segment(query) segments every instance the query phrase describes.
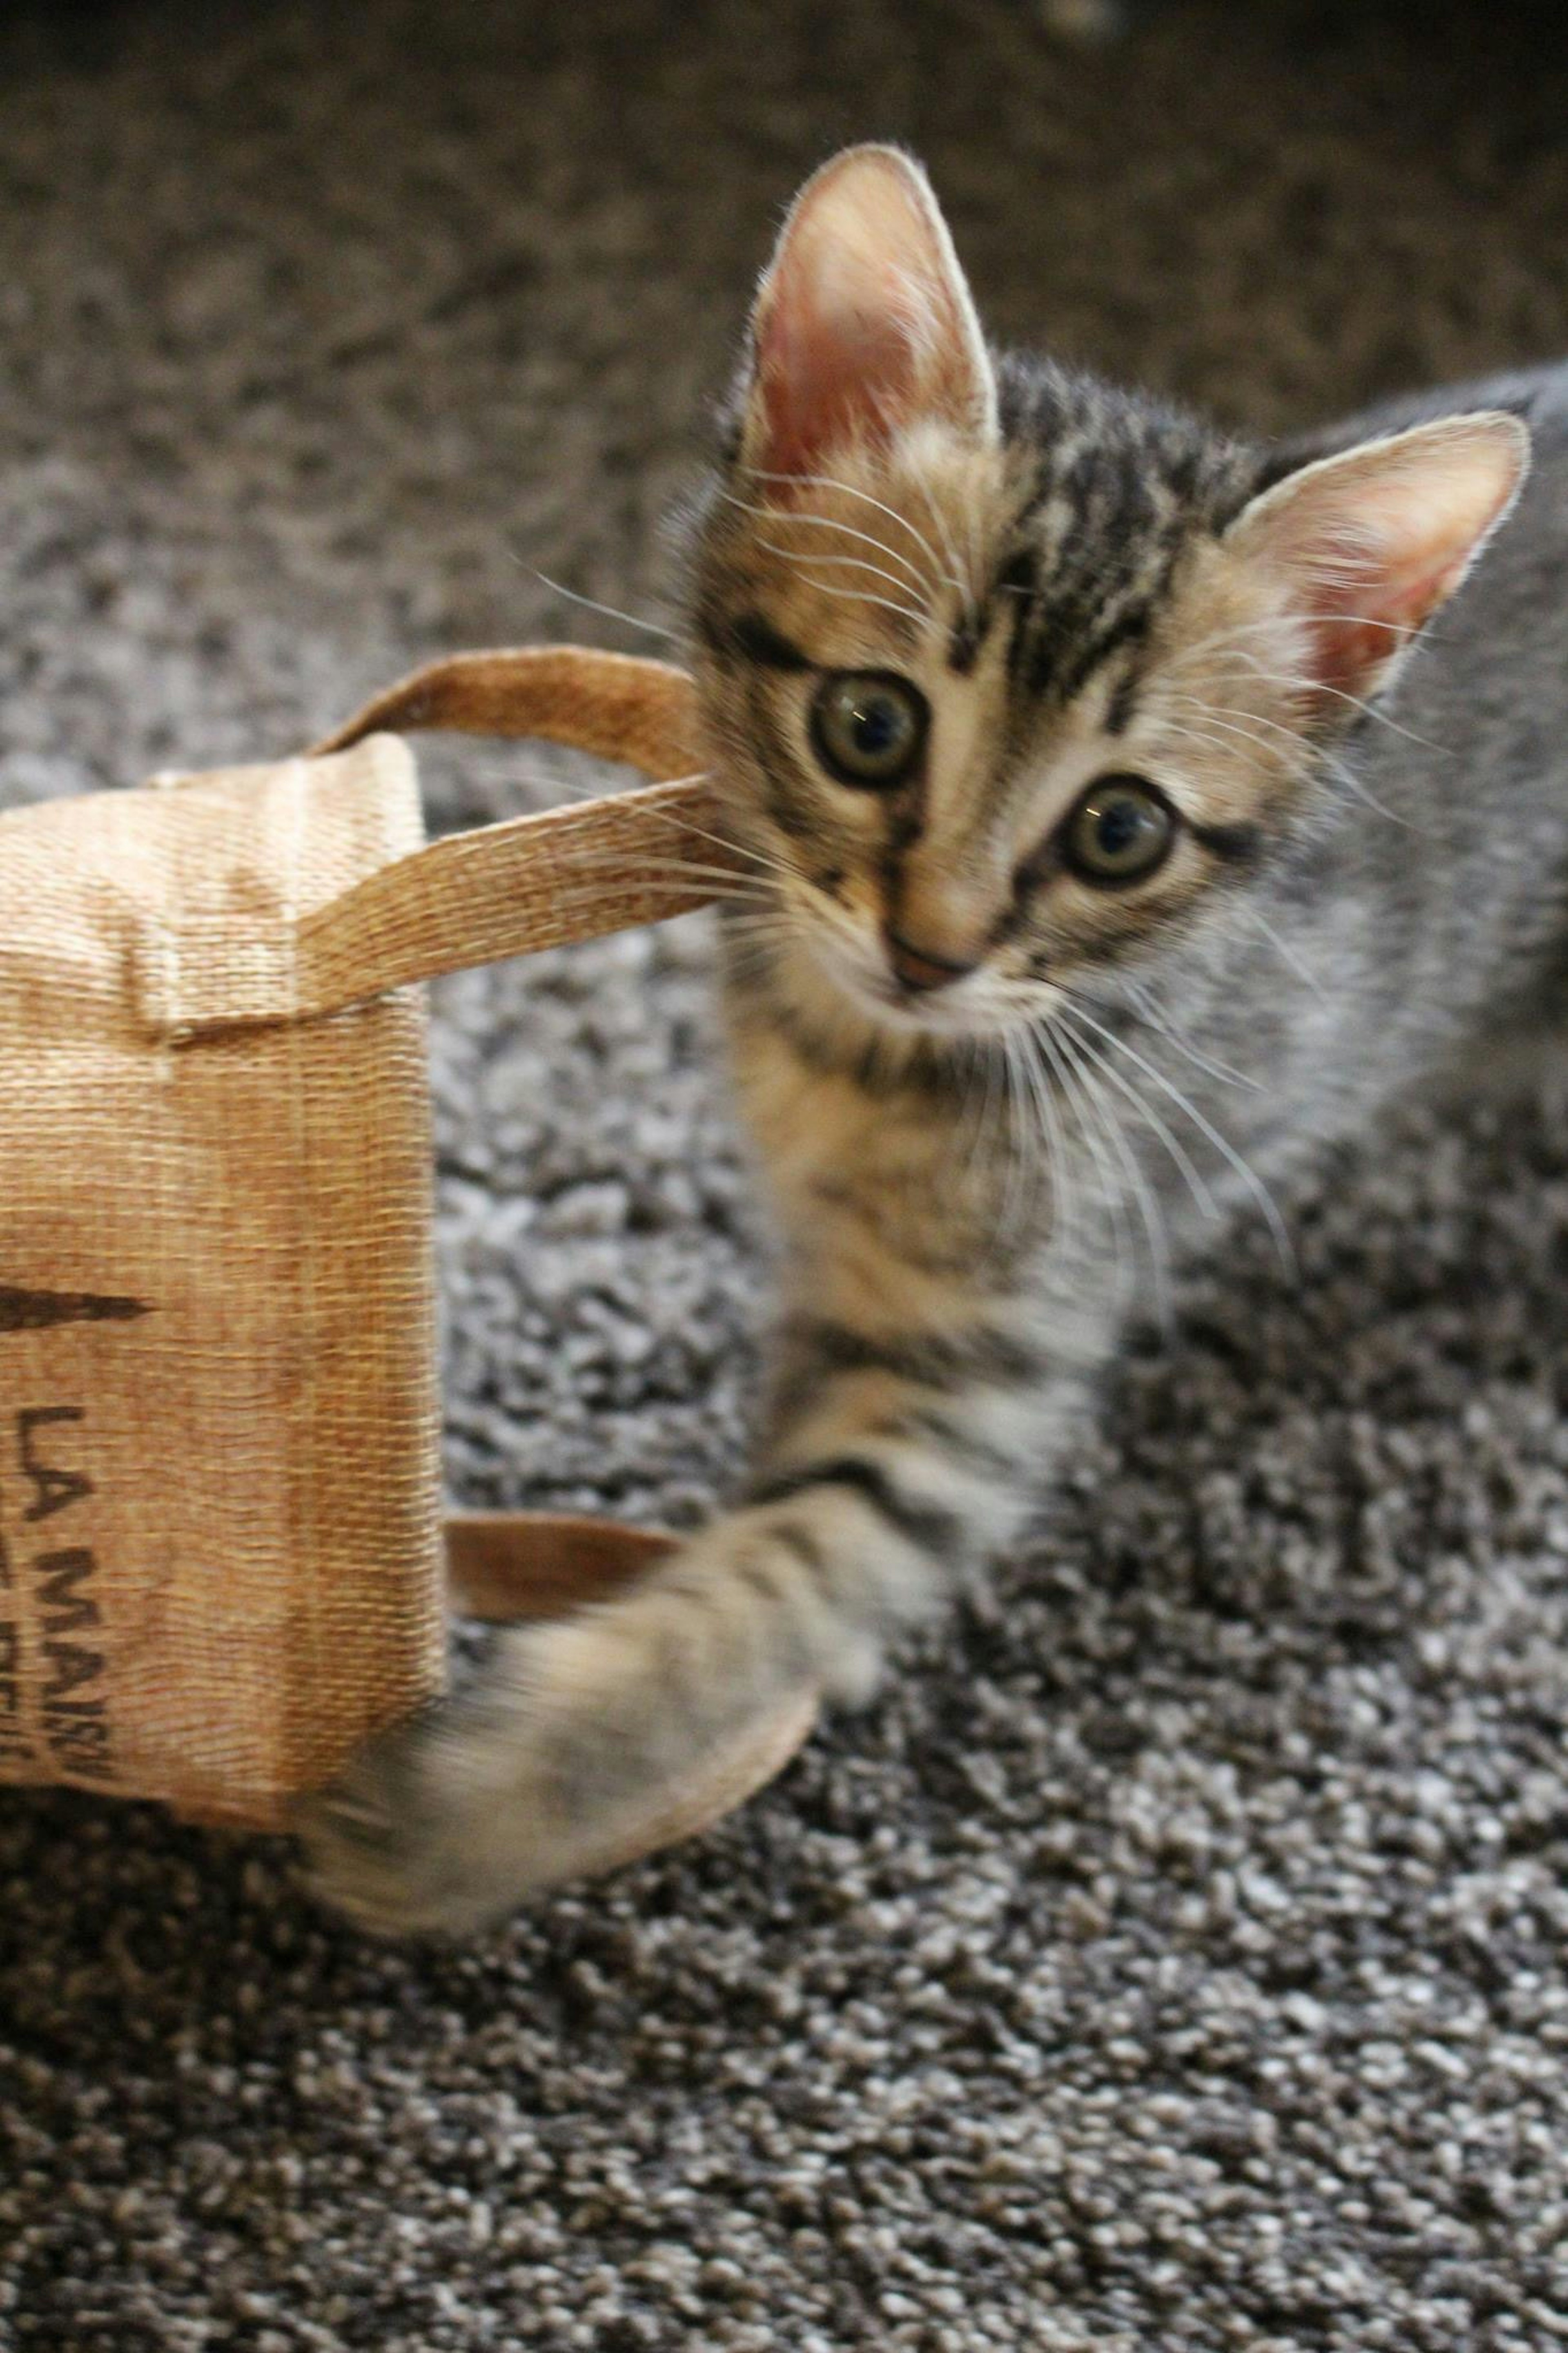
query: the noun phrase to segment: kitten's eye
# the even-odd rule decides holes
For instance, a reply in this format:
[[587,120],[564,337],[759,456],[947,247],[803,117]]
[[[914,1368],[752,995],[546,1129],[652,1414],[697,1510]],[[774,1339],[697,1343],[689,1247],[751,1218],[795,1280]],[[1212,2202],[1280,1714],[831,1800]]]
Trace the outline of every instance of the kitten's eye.
[[885,788],[900,783],[911,769],[924,744],[930,717],[925,698],[910,683],[895,675],[877,672],[840,672],[825,679],[812,707],[811,730],[814,747],[825,766],[843,783],[868,788]]
[[1174,841],[1177,821],[1174,810],[1158,789],[1134,776],[1114,776],[1101,779],[1085,792],[1064,823],[1059,839],[1064,862],[1080,880],[1101,886],[1114,886],[1147,879],[1163,863]]

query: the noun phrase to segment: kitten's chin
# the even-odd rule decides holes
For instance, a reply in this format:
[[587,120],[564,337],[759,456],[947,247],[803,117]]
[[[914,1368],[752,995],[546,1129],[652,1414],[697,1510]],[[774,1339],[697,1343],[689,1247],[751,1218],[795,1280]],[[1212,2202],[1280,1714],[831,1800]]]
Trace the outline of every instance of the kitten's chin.
[[885,995],[868,995],[861,1000],[862,1014],[889,1032],[906,1039],[919,1038],[958,1041],[996,1035],[999,1024],[983,1007],[969,1007],[938,997],[910,996],[890,986]]

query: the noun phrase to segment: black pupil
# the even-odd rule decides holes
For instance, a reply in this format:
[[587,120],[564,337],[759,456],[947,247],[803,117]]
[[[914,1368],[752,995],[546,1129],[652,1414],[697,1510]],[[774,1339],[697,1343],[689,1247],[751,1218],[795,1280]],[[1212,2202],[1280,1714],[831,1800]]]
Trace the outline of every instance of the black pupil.
[[879,757],[893,748],[900,737],[902,715],[899,706],[889,696],[871,696],[857,700],[849,712],[851,732],[858,752],[871,759]]
[[1147,806],[1127,794],[1112,799],[1098,813],[1095,829],[1096,844],[1101,854],[1110,860],[1119,859],[1135,847],[1151,823],[1151,813]]

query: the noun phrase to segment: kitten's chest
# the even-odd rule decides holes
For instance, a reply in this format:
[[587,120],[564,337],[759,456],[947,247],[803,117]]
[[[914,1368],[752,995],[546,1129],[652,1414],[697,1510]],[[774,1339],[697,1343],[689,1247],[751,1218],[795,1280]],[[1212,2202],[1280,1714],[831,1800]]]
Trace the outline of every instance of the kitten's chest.
[[748,1023],[731,1040],[742,1112],[774,1183],[792,1189],[854,1169],[909,1178],[935,1167],[946,1155],[959,1105],[938,1091],[922,1092],[897,1084],[892,1071],[879,1067],[874,1053],[858,1066],[831,1067],[801,1046],[784,1028]]
[[896,1086],[883,1073],[815,1069],[784,1037],[752,1035],[743,1041],[737,1061],[742,1106],[764,1176],[790,1240],[814,1259],[869,1254],[956,1272],[988,1265],[996,1256],[998,1212],[1007,1173],[980,1084]]

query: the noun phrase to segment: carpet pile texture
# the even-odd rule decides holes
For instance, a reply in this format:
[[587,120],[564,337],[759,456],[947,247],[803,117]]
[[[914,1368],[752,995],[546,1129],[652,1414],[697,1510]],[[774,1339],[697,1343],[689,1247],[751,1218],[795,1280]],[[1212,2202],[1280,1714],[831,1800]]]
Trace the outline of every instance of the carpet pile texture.
[[[1544,2353],[1568,2340],[1568,1106],[1543,1096],[1411,1121],[1336,1166],[1297,1207],[1299,1285],[1244,1231],[1185,1283],[1176,1341],[1130,1361],[1030,1552],[741,1817],[683,1852],[558,1899],[472,1949],[412,1956],[356,1942],[300,1900],[280,1846],[240,1846],[80,1797],[0,1794],[0,2346],[23,2353]],[[830,8],[788,0],[215,5],[10,11],[0,31],[0,798],[9,804],[293,748],[412,661],[451,648],[559,635],[657,647],[554,595],[539,575],[658,622],[670,586],[661,543],[783,201],[841,138],[899,135],[928,158],[990,323],[1268,428],[1568,346],[1568,67],[1546,11],[1169,5],[1110,47],[1061,46],[1017,0]],[[714,1050],[706,918],[443,985],[435,1039],[450,1483],[458,1502],[595,1508],[689,1525],[740,1468],[764,1303],[762,1250]],[[438,826],[498,816],[560,791],[559,762],[445,749],[425,762]]]

